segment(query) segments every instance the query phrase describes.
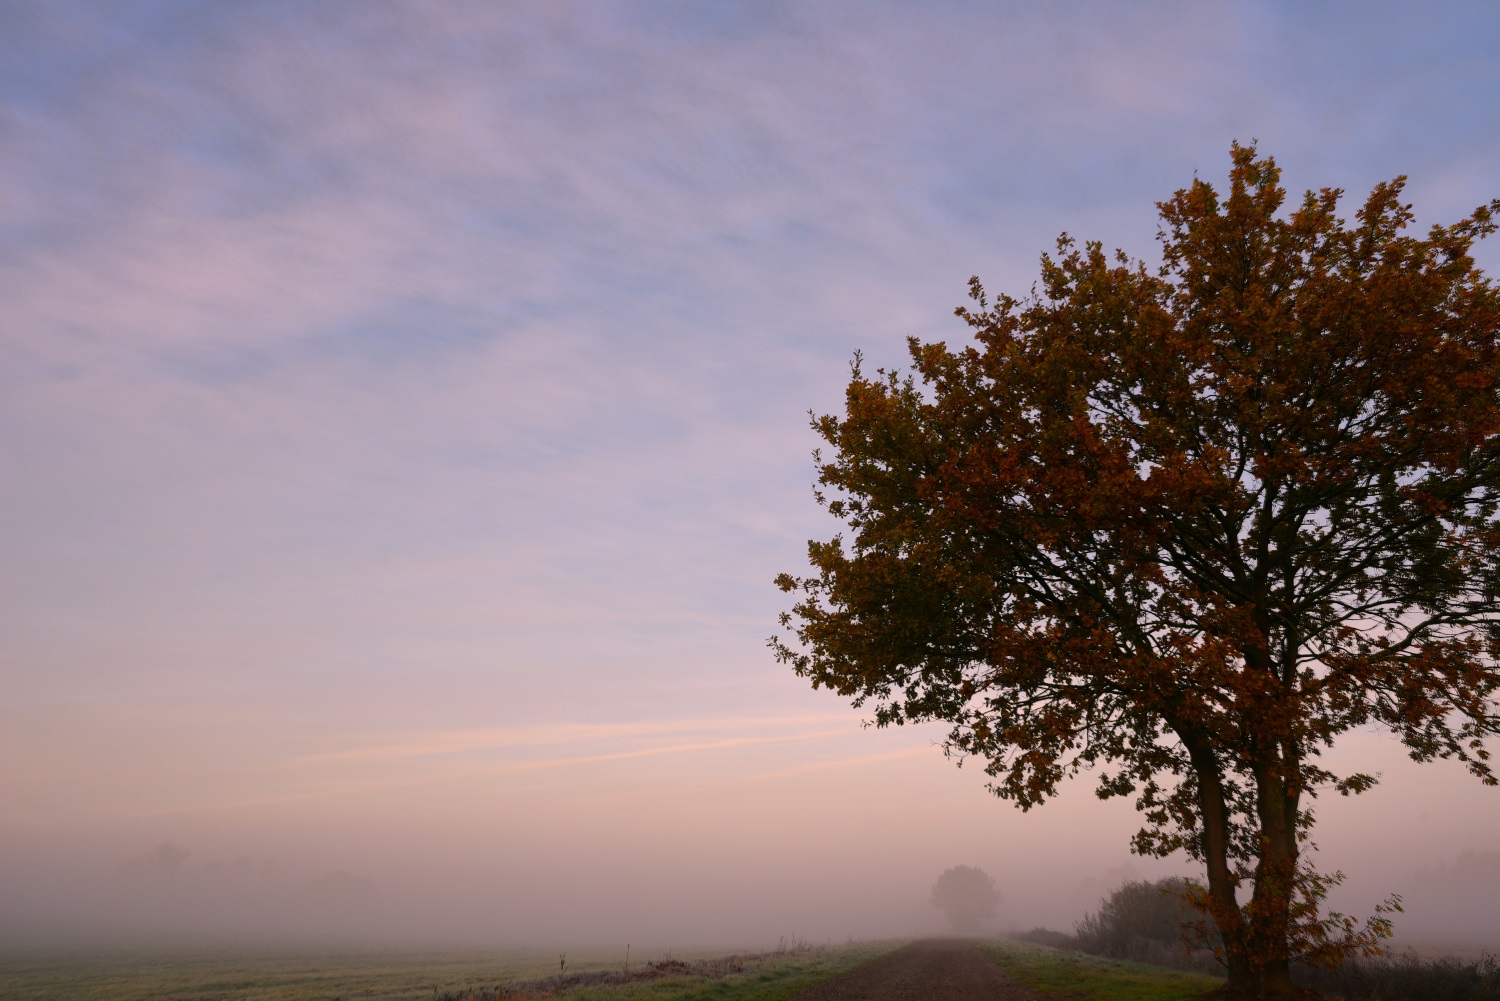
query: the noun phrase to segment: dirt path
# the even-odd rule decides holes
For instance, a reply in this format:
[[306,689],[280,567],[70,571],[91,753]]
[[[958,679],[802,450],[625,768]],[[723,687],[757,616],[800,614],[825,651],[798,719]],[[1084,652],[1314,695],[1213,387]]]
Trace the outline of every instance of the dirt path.
[[795,995],[792,1001],[1038,1001],[1039,996],[1010,976],[994,961],[969,942],[961,940],[927,940],[917,942],[882,956]]

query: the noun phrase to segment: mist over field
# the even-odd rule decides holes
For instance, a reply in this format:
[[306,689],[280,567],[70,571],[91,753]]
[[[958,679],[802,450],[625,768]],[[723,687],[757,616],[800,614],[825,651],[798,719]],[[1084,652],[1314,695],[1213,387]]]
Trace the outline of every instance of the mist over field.
[[[864,728],[866,712],[793,676],[765,647],[788,600],[771,583],[838,527],[815,506],[808,411],[838,410],[855,349],[870,367],[903,364],[905,336],[960,342],[968,276],[1020,296],[1060,230],[1151,257],[1156,203],[1197,176],[1220,182],[1236,138],[1278,158],[1291,191],[1337,184],[1357,203],[1374,183],[1405,173],[1420,227],[1454,220],[1500,193],[1500,10],[1481,4],[966,5],[202,3],[143,2],[12,4],[0,11],[0,941],[4,946],[385,945],[686,949],[941,933],[947,926],[927,897],[938,874],[959,863],[984,868],[1003,895],[993,929],[1068,928],[1123,879],[1198,873],[1184,861],[1129,856],[1137,816],[1126,801],[1097,801],[1087,775],[1029,814],[986,794],[981,763],[944,760],[942,727]],[[1370,793],[1318,802],[1318,864],[1348,874],[1330,904],[1362,916],[1390,892],[1404,895],[1396,940],[1500,948],[1500,796],[1448,761],[1418,767],[1386,735],[1359,732],[1332,752],[1333,765],[1383,774]],[[1500,274],[1500,247],[1490,240],[1478,259]]]
[[[1123,880],[1195,872],[1185,864],[1132,857],[1124,850],[1136,816],[1124,803],[1099,803],[1082,781],[1033,814],[1023,815],[984,793],[975,769],[955,769],[930,742],[937,733],[869,732],[847,723],[840,734],[815,741],[729,747],[550,765],[517,782],[508,768],[434,769],[402,785],[380,784],[282,803],[251,802],[204,810],[117,817],[109,829],[91,829],[83,818],[47,838],[8,837],[0,935],[11,945],[499,946],[594,949],[746,948],[772,945],[785,934],[819,941],[945,933],[948,924],[927,899],[938,873],[956,863],[978,865],[993,877],[1003,897],[992,931],[1047,926],[1066,931]],[[1397,927],[1401,942],[1482,949],[1498,938],[1493,900],[1500,894],[1500,853],[1488,847],[1500,813],[1492,800],[1475,797],[1462,775],[1405,764],[1377,739],[1365,739],[1362,760],[1389,757],[1385,783],[1361,799],[1327,803],[1319,827],[1320,861],[1350,875],[1332,904],[1362,913],[1392,891],[1406,898]],[[837,731],[835,714],[815,725]]]

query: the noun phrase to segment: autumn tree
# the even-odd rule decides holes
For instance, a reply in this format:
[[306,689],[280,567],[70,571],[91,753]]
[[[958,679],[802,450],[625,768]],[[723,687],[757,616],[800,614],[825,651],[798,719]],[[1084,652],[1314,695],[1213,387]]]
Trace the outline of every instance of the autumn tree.
[[930,897],[930,903],[944,912],[954,930],[963,933],[976,933],[996,913],[1000,900],[1000,895],[991,877],[980,868],[959,864],[944,871],[935,882]]
[[813,418],[829,450],[818,457],[819,499],[848,532],[809,546],[812,575],[777,578],[797,599],[772,647],[801,675],[873,709],[876,724],[945,720],[950,754],[982,760],[992,791],[1027,810],[1053,795],[1067,776],[1093,769],[1101,797],[1132,796],[1145,821],[1131,848],[1151,856],[1183,851],[1205,866],[1201,904],[1220,933],[1231,993],[1291,995],[1289,964],[1300,957],[1329,962],[1376,945],[1389,926],[1380,914],[1364,927],[1317,908],[1331,880],[1308,864],[1306,840],[1319,793],[1358,794],[1376,777],[1332,772],[1319,757],[1343,732],[1376,725],[1389,729],[1418,762],[1455,758],[1487,786],[1496,782],[1483,741],[1500,728],[1495,699],[1500,670],[1500,295],[1470,257],[1473,243],[1494,231],[1500,199],[1459,222],[1413,237],[1400,179],[1376,186],[1351,224],[1338,216],[1339,190],[1310,192],[1289,212],[1274,161],[1236,144],[1226,197],[1201,179],[1160,204],[1159,265],[1062,237],[1028,297],[989,296],[971,279],[972,305],[957,310],[974,340],[957,348],[910,340],[911,372],[864,373],[856,356],[843,414]]

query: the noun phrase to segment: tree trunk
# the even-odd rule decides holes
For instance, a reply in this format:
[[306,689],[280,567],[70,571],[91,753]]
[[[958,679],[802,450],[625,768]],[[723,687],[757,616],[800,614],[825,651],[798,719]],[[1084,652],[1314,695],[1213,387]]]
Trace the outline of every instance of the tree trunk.
[[1228,992],[1233,995],[1254,996],[1258,990],[1258,979],[1247,947],[1245,922],[1236,897],[1235,881],[1228,862],[1229,819],[1224,787],[1216,756],[1206,742],[1195,735],[1180,734],[1194,767],[1198,786],[1200,812],[1203,824],[1203,851],[1213,918],[1223,940]]
[[1285,763],[1272,756],[1262,756],[1254,767],[1261,850],[1255,873],[1255,882],[1251,905],[1249,936],[1253,964],[1256,968],[1262,997],[1301,997],[1290,978],[1289,924],[1299,856],[1296,828],[1299,794],[1294,781],[1287,781]]

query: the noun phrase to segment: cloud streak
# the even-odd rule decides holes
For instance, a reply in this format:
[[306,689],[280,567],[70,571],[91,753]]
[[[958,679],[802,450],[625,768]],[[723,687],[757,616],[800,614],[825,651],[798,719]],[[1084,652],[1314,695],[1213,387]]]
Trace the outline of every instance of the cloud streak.
[[[832,722],[855,723],[858,719],[845,713],[791,717],[731,718],[596,724],[556,724],[525,727],[427,731],[404,735],[396,741],[310,755],[305,760],[313,762],[380,762],[503,749],[530,748],[572,743],[612,741],[708,732],[720,733],[747,730],[782,730]],[[847,728],[796,734],[733,739],[750,742],[808,738],[849,732]],[[633,756],[639,754],[670,753],[675,748],[661,748],[640,752],[633,751],[612,756]],[[690,747],[735,746],[721,741],[715,744],[683,745],[683,750]],[[557,759],[559,763],[569,760],[608,760],[612,754],[595,758]]]

